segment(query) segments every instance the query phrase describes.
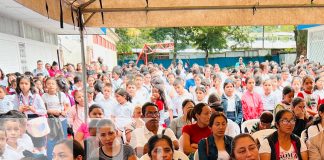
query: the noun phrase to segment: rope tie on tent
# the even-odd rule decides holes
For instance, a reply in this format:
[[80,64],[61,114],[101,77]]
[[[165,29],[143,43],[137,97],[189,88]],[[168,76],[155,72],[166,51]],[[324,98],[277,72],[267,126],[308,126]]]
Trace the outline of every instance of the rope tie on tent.
[[49,10],[47,0],[45,0],[45,6],[47,14],[48,20],[49,18]]
[[256,10],[257,10],[255,5],[252,9],[253,11],[253,15],[255,15]]
[[62,0],[60,0],[60,28],[64,28],[63,25],[63,13],[62,4]]
[[73,4],[78,0],[74,0],[71,4],[71,15],[74,28],[75,31],[75,21],[74,17]]
[[[104,24],[104,16],[103,12],[101,12],[102,24]],[[102,1],[103,0],[99,0],[101,10],[102,8],[103,10]]]

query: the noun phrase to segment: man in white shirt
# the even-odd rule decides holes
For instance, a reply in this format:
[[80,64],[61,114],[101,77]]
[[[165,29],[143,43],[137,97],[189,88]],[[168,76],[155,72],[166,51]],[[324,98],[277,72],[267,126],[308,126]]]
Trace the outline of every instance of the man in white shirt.
[[130,144],[135,150],[138,156],[140,156],[147,153],[148,149],[147,142],[152,136],[158,134],[162,134],[166,135],[170,137],[176,150],[179,148],[179,143],[175,135],[171,129],[169,128],[163,129],[159,124],[160,114],[159,116],[158,106],[155,104],[150,102],[146,102],[142,107],[142,117],[145,122],[145,126],[135,129],[131,134],[131,139]]

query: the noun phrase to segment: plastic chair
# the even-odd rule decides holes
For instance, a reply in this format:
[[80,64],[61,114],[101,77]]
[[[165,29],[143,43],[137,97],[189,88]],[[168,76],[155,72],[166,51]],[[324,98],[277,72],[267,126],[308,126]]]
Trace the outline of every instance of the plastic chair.
[[198,148],[194,154],[194,160],[199,160],[199,159]]
[[249,133],[250,133],[253,126],[255,124],[261,120],[259,119],[249,119],[251,120],[244,121],[241,125],[241,132],[244,133],[245,133],[245,128],[247,128],[248,132]]
[[226,135],[230,136],[234,138],[235,136],[240,134],[240,128],[238,124],[229,119],[228,118],[228,123],[227,127],[225,131],[225,135]]
[[183,153],[183,139],[182,134],[179,139],[179,151],[182,151]]
[[[183,153],[184,152],[178,151],[174,151],[173,159],[178,160],[178,159],[183,160],[189,160],[188,156]],[[149,154],[147,154],[143,155],[140,159],[141,160],[151,160],[151,158],[147,155]]]
[[265,130],[261,130],[256,132],[252,134],[252,137],[257,140],[257,138],[260,142],[262,141],[268,136],[275,132],[277,130],[275,129],[263,129]]

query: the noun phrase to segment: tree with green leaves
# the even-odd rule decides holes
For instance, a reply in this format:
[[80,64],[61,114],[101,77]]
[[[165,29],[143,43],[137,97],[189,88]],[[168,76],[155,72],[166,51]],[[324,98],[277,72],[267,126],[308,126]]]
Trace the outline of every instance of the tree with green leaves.
[[307,30],[299,30],[298,31],[297,26],[295,26],[295,30],[294,31],[295,35],[296,47],[296,51],[297,55],[295,60],[295,64],[296,63],[300,56],[303,55],[306,57],[307,57],[307,40],[308,34]]
[[205,53],[205,63],[208,64],[208,58],[210,53],[214,53],[217,50],[227,48],[227,46],[225,34],[227,32],[227,28],[225,27],[193,27],[193,34],[192,39],[193,43],[197,48],[198,49],[203,50]]
[[208,62],[209,54],[219,52],[220,50],[228,48],[228,43],[230,40],[236,43],[233,44],[235,45],[229,46],[232,50],[237,49],[246,48],[246,43],[247,45],[250,41],[248,34],[249,36],[249,29],[240,27],[193,27],[192,29],[193,33],[192,40],[195,47],[196,45],[197,49],[204,50],[205,54],[205,63],[208,64]]
[[192,34],[191,28],[178,27],[174,27],[172,28],[157,28],[153,29],[150,35],[154,39],[158,42],[162,42],[169,41],[174,42],[174,49],[172,53],[173,54],[173,58],[172,62],[175,63],[177,58],[178,51],[185,49],[190,43],[191,34]]

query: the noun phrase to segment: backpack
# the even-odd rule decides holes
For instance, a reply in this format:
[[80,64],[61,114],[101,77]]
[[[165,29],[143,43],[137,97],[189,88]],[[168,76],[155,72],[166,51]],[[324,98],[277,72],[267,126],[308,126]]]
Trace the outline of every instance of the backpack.
[[[53,141],[56,140],[60,140],[64,138],[64,133],[61,121],[58,117],[52,114],[48,114],[48,124],[51,130],[49,134],[48,135],[48,139],[53,140]],[[60,105],[62,105],[63,104],[61,98],[61,92],[58,92],[58,94]],[[47,105],[45,102],[45,104],[47,110]]]

